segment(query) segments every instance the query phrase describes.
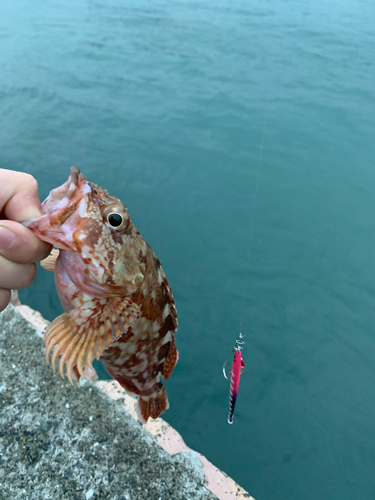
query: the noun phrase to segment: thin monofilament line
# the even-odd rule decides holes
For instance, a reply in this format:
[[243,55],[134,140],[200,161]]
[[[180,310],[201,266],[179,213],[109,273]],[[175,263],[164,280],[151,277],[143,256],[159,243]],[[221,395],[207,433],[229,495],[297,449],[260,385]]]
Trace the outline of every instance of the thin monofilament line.
[[[263,127],[260,147],[259,154],[256,177],[255,190],[253,200],[252,214],[250,222],[249,250],[247,260],[250,262],[253,246],[253,240],[254,226],[256,211],[258,194],[263,155],[265,134],[266,118],[266,114],[265,114],[263,123]],[[240,322],[240,331],[243,331],[243,327],[244,307],[242,310]]]

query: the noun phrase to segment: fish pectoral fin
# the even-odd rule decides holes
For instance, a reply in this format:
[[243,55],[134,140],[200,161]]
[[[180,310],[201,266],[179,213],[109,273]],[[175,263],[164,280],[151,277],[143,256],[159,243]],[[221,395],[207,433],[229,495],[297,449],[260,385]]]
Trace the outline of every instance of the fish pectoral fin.
[[59,365],[59,373],[64,378],[64,368],[65,364],[68,380],[73,384],[73,373],[77,373],[84,378],[84,365],[93,370],[92,363],[94,358],[99,359],[104,350],[121,337],[135,321],[139,314],[139,306],[127,298],[116,298],[103,304],[99,299],[93,299],[92,307],[83,309],[77,308],[66,312],[54,320],[50,325],[45,334],[46,356],[48,361],[50,353],[54,349],[51,361],[52,367],[55,371],[57,357],[61,354]]
[[55,271],[55,264],[60,252],[59,249],[57,249],[53,248],[49,256],[44,259],[40,261],[40,265],[45,269],[49,271]]

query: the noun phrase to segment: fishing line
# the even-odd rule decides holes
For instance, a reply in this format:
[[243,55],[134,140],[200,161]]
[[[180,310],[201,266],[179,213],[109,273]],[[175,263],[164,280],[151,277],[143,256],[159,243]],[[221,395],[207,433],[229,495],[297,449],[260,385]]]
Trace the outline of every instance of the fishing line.
[[[263,160],[263,156],[265,137],[265,133],[267,113],[266,111],[264,115],[261,140],[259,152],[257,169],[255,186],[255,190],[253,199],[252,216],[251,214],[250,226],[249,249],[248,254],[247,261],[250,262],[253,248],[253,239],[255,218],[256,212],[258,195],[259,189],[260,177],[262,166]],[[245,308],[243,306],[242,310],[240,322],[240,331],[242,331],[243,327],[244,312]]]
[[[241,352],[245,343],[243,339],[246,336],[239,332],[239,337],[233,350],[234,354],[231,370],[229,377],[226,374],[224,362],[223,371],[224,377],[230,380],[229,401],[228,423],[233,424],[234,413],[240,381],[241,374],[245,365]],[[263,156],[265,136],[266,114],[264,116],[261,140],[258,159],[258,163],[256,171],[256,175],[255,190],[253,198],[253,203],[250,224],[249,247],[247,260],[250,261],[253,247],[253,238],[258,196],[261,172],[263,161]],[[240,322],[240,330],[242,330],[245,307],[242,307],[242,310]]]

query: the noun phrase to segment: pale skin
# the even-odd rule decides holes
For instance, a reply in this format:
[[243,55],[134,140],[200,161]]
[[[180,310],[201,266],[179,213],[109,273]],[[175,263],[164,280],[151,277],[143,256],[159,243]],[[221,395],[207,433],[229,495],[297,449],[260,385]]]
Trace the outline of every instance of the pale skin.
[[35,263],[48,256],[52,246],[41,241],[35,236],[31,230],[21,225],[20,222],[40,216],[42,212],[38,194],[38,185],[36,180],[29,174],[4,169],[0,169],[0,312],[9,304],[12,289],[16,290],[29,286],[35,278],[37,268]]

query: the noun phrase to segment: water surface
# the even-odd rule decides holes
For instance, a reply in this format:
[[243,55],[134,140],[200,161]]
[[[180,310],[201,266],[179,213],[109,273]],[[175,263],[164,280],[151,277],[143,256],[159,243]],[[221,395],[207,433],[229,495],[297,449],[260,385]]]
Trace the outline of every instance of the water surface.
[[[164,416],[183,436],[189,446],[201,452],[249,491],[258,500],[373,499],[375,494],[375,306],[375,183],[374,64],[375,42],[375,4],[369,0],[333,0],[215,1],[156,1],[80,0],[76,2],[25,0],[14,3],[6,0],[1,3],[0,28],[0,167],[30,172],[39,180],[41,198],[67,178],[71,164],[125,202],[135,223],[160,258],[175,294],[179,315],[178,345],[181,358],[167,386],[172,408]],[[228,386],[221,373],[223,362],[232,358],[231,349],[240,330],[246,335],[245,364],[233,427],[226,423]],[[52,320],[61,310],[50,273],[40,272],[33,286],[21,293],[21,299]]]

